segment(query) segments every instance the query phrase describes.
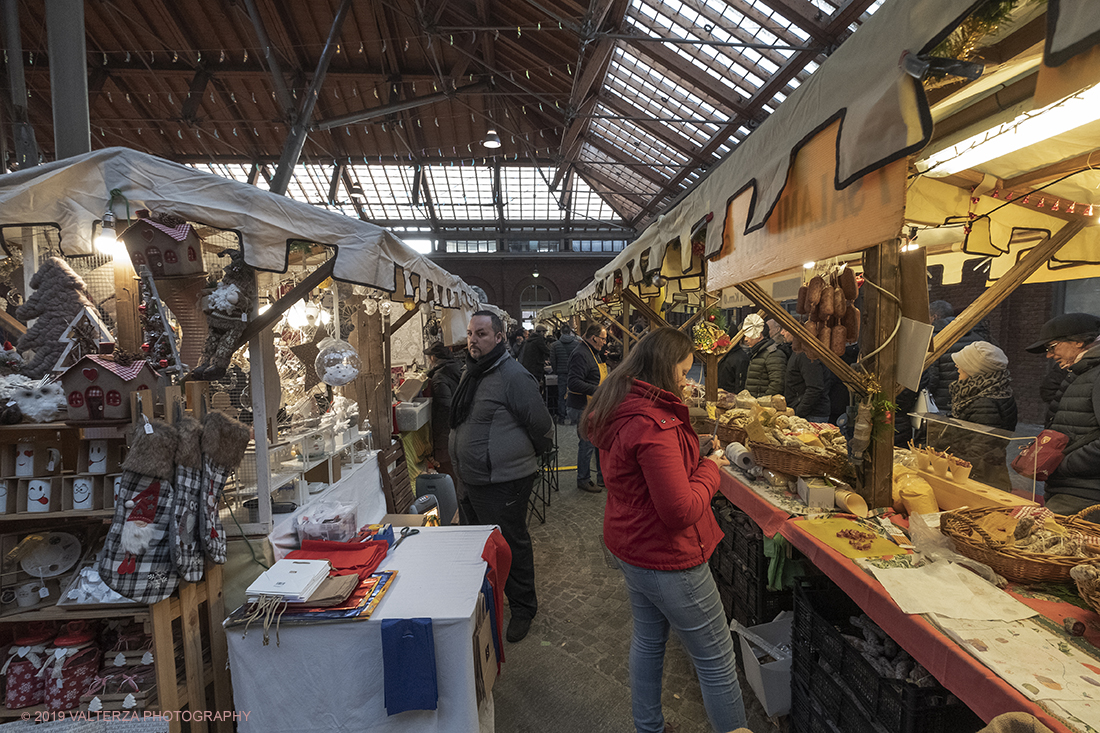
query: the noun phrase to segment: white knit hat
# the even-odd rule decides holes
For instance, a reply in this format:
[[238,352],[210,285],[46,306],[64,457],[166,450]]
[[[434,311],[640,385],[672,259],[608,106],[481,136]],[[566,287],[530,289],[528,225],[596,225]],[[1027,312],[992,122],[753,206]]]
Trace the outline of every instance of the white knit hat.
[[746,338],[754,339],[759,338],[763,335],[764,325],[764,320],[759,314],[750,314],[743,322],[741,327]]
[[989,342],[978,341],[968,345],[951,356],[959,370],[969,375],[977,375],[1006,369],[1008,365],[1008,359],[1002,350]]

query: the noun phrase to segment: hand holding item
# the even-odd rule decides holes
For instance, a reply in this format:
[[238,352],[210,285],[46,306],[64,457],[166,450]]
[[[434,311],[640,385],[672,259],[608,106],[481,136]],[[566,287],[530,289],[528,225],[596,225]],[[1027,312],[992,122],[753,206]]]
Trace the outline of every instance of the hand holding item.
[[729,465],[729,461],[721,447],[715,447],[714,451],[709,455],[707,456],[707,460],[711,460],[720,468]]

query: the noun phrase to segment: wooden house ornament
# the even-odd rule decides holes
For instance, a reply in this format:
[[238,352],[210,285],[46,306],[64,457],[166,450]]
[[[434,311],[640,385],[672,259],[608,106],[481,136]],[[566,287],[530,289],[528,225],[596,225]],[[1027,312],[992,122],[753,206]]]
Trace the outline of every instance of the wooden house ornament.
[[131,419],[131,404],[129,394],[134,391],[143,389],[158,390],[159,375],[146,360],[137,360],[126,366],[119,365],[112,360],[98,355],[86,355],[65,371],[61,378],[68,405],[67,422],[125,421]]
[[52,370],[56,373],[63,372],[86,354],[109,353],[109,351],[101,351],[106,344],[115,344],[115,339],[95,309],[84,306],[58,339],[67,345]]
[[136,270],[140,271],[141,266],[146,266],[155,278],[185,277],[204,273],[201,241],[191,224],[170,216],[150,216],[146,210],[138,211],[138,221],[126,229],[120,236],[125,245]]

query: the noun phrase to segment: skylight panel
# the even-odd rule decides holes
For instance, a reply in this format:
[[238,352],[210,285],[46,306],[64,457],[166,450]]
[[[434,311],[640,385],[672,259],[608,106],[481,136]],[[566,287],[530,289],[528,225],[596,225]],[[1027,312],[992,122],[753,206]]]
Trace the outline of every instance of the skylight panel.
[[565,213],[558,204],[557,194],[551,191],[549,186],[554,174],[554,169],[541,170],[531,166],[503,167],[501,171],[501,184],[504,201],[504,215],[506,220],[523,220],[562,221],[565,217]]
[[425,168],[426,177],[430,182],[435,213],[440,220],[480,220],[497,218],[497,212],[493,197],[493,170],[485,166],[453,166],[436,165]]
[[394,164],[370,165],[361,164],[348,166],[349,177],[362,188],[363,194],[360,198],[366,217],[372,220],[427,220],[428,216],[425,206],[415,207],[411,205],[411,193],[414,168],[410,166]]
[[573,219],[594,220],[609,222],[618,222],[621,218],[607,203],[600,195],[595,192],[581,176],[573,176],[573,190],[571,196],[571,215]]

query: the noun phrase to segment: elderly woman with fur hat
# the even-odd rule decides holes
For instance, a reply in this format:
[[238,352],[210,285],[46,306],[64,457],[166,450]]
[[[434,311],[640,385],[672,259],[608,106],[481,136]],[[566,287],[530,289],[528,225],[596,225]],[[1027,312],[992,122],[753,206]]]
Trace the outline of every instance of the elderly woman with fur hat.
[[[955,418],[1013,432],[1017,423],[1017,406],[1012,389],[1007,357],[1001,349],[987,341],[975,341],[951,356],[958,370],[958,379],[949,385],[951,415]],[[971,476],[975,480],[1006,490],[1012,489],[1006,462],[1007,441],[962,430],[953,430],[944,440],[949,440],[952,453],[972,463],[974,467]]]

